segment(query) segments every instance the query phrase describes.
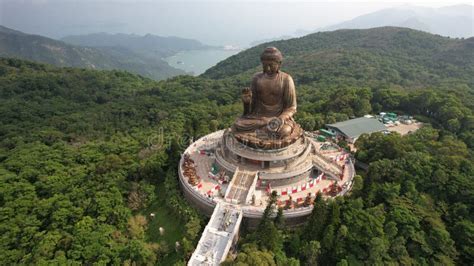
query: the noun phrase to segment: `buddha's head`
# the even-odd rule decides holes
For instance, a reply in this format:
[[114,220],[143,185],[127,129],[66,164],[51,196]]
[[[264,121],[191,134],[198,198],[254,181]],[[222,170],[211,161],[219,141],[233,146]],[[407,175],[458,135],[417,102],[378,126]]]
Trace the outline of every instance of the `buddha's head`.
[[283,58],[281,53],[277,48],[273,47],[267,47],[263,52],[260,57],[262,63],[263,71],[265,74],[269,75],[273,75],[279,72],[282,61]]

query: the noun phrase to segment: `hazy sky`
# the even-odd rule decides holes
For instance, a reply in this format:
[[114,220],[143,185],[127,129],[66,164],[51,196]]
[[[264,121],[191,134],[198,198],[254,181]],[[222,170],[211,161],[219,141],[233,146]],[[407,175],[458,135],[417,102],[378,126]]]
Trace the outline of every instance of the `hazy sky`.
[[[12,28],[29,33],[39,34],[54,38],[60,38],[67,35],[99,32],[144,34],[149,33],[166,36],[177,36],[196,39],[208,44],[221,45],[230,44],[244,46],[253,41],[285,35],[293,34],[299,30],[312,30],[353,18],[357,16],[385,8],[407,5],[402,2],[385,0],[369,1],[340,0],[332,1],[274,1],[270,0],[252,1],[241,0],[199,1],[175,1],[83,0],[0,0],[0,24]],[[409,3],[416,6],[437,7],[461,4],[473,4],[468,1],[432,1],[414,0]]]

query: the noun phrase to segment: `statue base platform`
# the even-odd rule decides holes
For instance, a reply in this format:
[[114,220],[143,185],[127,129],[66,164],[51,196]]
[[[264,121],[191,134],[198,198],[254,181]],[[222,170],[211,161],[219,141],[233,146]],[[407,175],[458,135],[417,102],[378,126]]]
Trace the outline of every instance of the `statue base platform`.
[[[284,209],[283,214],[288,225],[298,225],[311,213],[312,207],[310,203],[318,192],[322,193],[324,197],[331,197],[343,195],[350,191],[355,173],[354,168],[350,154],[337,148],[330,150],[321,148],[328,146],[328,142],[318,142],[315,137],[306,132],[292,144],[280,149],[258,149],[247,146],[236,139],[231,129],[217,131],[205,136],[194,142],[185,150],[180,161],[178,172],[181,186],[187,199],[205,214],[210,216],[216,204],[222,202],[240,208],[247,223],[257,225],[266,207],[266,203],[272,191],[276,191],[278,198],[277,205]],[[190,166],[195,171],[190,171]]]

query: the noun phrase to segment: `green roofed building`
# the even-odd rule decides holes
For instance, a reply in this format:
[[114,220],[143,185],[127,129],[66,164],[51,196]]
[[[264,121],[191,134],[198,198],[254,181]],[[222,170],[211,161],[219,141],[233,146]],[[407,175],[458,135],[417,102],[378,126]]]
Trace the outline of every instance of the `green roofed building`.
[[370,134],[370,133],[379,132],[387,130],[384,124],[374,118],[359,117],[361,118],[357,118],[336,123],[332,124],[326,124],[326,128],[331,132],[335,134],[337,138],[342,138],[351,143],[355,142],[359,136],[365,133]]

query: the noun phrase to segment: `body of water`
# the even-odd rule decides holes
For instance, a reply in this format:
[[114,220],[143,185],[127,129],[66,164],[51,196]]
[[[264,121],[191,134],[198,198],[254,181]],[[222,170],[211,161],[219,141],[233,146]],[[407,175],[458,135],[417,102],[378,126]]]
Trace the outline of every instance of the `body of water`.
[[169,65],[176,68],[181,69],[194,75],[199,75],[205,72],[209,68],[216,65],[219,62],[241,51],[238,50],[208,49],[210,50],[198,50],[184,51],[172,56],[165,59]]

